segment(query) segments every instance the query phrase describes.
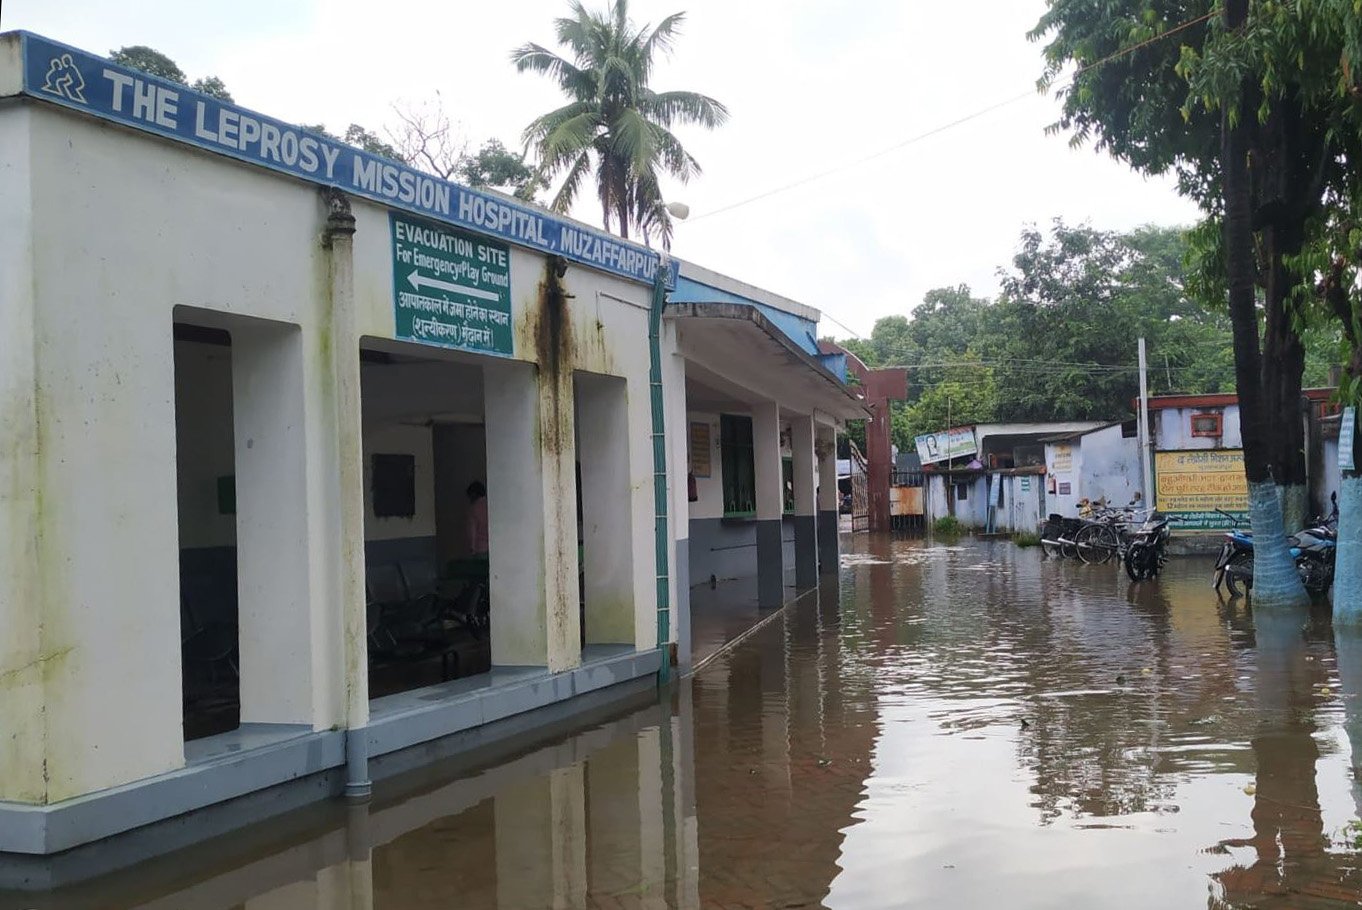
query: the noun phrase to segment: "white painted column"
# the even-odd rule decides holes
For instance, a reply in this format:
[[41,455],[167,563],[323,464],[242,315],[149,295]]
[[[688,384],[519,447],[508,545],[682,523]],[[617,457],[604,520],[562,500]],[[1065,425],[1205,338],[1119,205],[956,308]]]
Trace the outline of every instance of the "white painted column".
[[824,574],[835,574],[839,569],[839,545],[838,532],[840,493],[837,482],[836,453],[836,427],[821,424],[816,427],[815,449],[818,465],[817,518],[818,526],[818,549],[819,571]]
[[755,472],[758,597],[759,607],[766,608],[781,607],[784,598],[783,519],[783,467],[780,442],[780,408],[774,401],[752,406],[754,468]]
[[232,357],[241,716],[242,723],[314,724],[318,714],[314,696],[314,644],[311,617],[312,543],[310,529],[303,336],[298,326],[263,323],[232,331]]
[[690,599],[691,580],[690,576],[689,425],[686,390],[686,360],[679,350],[680,326],[664,322],[664,352],[672,351],[663,360],[667,428],[669,443],[668,471],[670,483],[669,533],[674,543],[671,562],[671,617],[672,635],[677,644],[677,663],[683,671],[692,665],[692,645]]
[[586,642],[635,644],[635,592],[633,536],[635,532],[630,485],[629,418],[625,379],[578,372],[574,378],[577,401],[577,431],[582,490],[583,548]]
[[800,591],[816,586],[818,573],[814,460],[814,422],[812,416],[791,416],[792,469],[794,492],[795,573],[796,586]]
[[496,665],[546,666],[556,672],[580,663],[574,455],[570,393],[567,402],[544,382],[534,366],[514,361],[484,366],[484,394],[486,415],[492,663]]
[[39,436],[36,382],[31,177],[29,132],[30,111],[22,107],[5,112],[12,129],[0,129],[0,194],[7,212],[0,220],[0,429],[4,442],[0,447],[0,630],[0,678],[5,680],[0,697],[0,731],[0,762],[0,800],[33,803],[46,802],[44,703],[46,696],[43,667],[52,660],[42,647],[43,613],[46,607],[42,585],[42,554],[39,506]]

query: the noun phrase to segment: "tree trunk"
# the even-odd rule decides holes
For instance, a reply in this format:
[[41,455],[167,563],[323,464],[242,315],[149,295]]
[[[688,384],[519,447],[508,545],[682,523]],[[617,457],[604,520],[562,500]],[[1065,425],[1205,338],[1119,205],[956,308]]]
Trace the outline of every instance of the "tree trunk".
[[616,199],[620,236],[624,239],[629,239],[629,232],[631,220],[630,201],[632,197],[629,191],[628,180],[628,169],[621,169],[618,176],[618,184],[616,190]]
[[1269,257],[1266,293],[1266,331],[1264,341],[1263,374],[1268,437],[1274,450],[1271,461],[1273,478],[1282,501],[1284,525],[1288,533],[1300,530],[1308,519],[1309,495],[1305,448],[1305,415],[1302,409],[1302,385],[1305,356],[1304,347],[1292,324],[1290,295],[1296,278],[1283,263],[1283,257],[1299,255],[1301,246],[1293,226],[1276,225],[1265,229],[1263,246]]
[[[1309,602],[1286,542],[1281,503],[1271,475],[1274,452],[1269,437],[1262,372],[1256,307],[1252,196],[1248,170],[1250,127],[1254,114],[1250,107],[1233,123],[1227,110],[1222,121],[1223,192],[1225,204],[1224,239],[1239,407],[1255,549],[1253,591],[1255,607],[1298,606]],[[1246,24],[1249,0],[1226,0],[1224,16],[1228,29],[1237,31]],[[1246,106],[1253,87],[1251,79],[1246,79],[1241,105]]]
[[1305,426],[1301,403],[1305,350],[1293,321],[1295,306],[1292,296],[1300,277],[1287,263],[1302,252],[1306,218],[1319,207],[1318,191],[1313,188],[1315,162],[1321,151],[1313,146],[1320,139],[1302,133],[1303,113],[1298,99],[1290,94],[1277,100],[1266,123],[1261,126],[1254,161],[1257,180],[1255,206],[1257,226],[1260,230],[1265,298],[1265,325],[1263,375],[1268,438],[1273,448],[1272,471],[1282,502],[1286,530],[1293,532],[1304,526],[1309,508],[1308,475],[1305,452]]

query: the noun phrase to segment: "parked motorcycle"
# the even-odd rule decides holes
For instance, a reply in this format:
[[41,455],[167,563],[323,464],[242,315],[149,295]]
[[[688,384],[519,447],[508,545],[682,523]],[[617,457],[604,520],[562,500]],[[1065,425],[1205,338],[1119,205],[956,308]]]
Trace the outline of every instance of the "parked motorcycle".
[[1231,530],[1225,533],[1225,540],[1218,555],[1214,570],[1214,589],[1219,592],[1223,584],[1228,586],[1232,596],[1238,596],[1241,588],[1248,590],[1252,586],[1253,563],[1253,543],[1252,532],[1246,526],[1247,520],[1216,508],[1217,513],[1229,520]]
[[1170,525],[1171,519],[1162,512],[1151,512],[1146,520],[1131,536],[1125,552],[1124,565],[1128,576],[1134,581],[1157,578],[1167,560],[1167,544],[1171,534]]
[[[1338,506],[1336,493],[1332,498],[1332,511],[1327,517],[1316,518],[1309,527],[1288,537],[1290,552],[1307,592],[1313,596],[1324,595],[1333,584],[1337,543]],[[1232,531],[1228,532],[1216,563],[1214,588],[1219,592],[1222,581],[1233,597],[1251,592],[1253,580],[1254,544],[1251,531],[1242,528],[1243,521],[1221,511],[1233,521]]]

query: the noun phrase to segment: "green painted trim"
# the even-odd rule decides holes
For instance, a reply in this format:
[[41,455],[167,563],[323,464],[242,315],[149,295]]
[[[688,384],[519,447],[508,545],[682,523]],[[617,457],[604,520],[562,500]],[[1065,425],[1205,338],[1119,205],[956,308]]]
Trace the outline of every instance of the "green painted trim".
[[657,678],[660,686],[670,680],[671,666],[669,649],[670,627],[670,608],[668,554],[669,549],[665,420],[660,348],[660,325],[666,301],[666,276],[669,270],[664,267],[658,269],[653,285],[653,294],[649,316],[650,394],[651,402],[655,506],[655,545],[657,604],[656,645],[662,656]]

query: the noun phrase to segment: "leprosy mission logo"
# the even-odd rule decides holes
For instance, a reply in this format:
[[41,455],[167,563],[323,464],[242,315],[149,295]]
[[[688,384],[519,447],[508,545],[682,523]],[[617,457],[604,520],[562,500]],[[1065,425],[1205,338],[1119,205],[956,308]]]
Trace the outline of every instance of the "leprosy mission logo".
[[84,96],[85,82],[69,53],[56,55],[52,58],[41,90],[81,104],[88,104]]

